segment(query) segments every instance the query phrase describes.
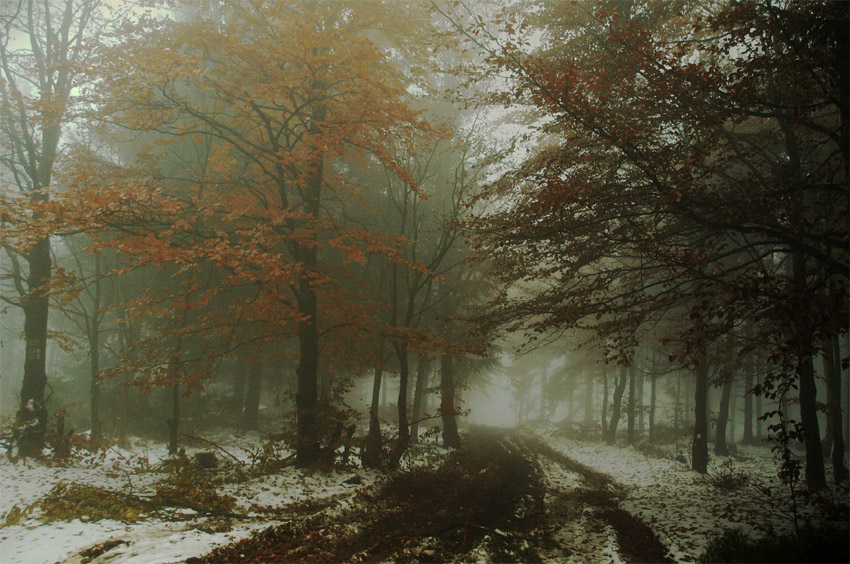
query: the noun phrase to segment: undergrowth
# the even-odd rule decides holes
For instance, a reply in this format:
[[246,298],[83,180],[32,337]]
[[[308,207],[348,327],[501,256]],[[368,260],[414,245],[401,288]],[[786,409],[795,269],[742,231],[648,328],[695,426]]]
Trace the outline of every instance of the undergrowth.
[[801,526],[798,534],[778,534],[771,532],[762,537],[752,537],[738,529],[731,529],[712,539],[704,552],[698,559],[699,563],[787,562],[804,563],[827,562],[850,562],[848,551],[848,532],[832,526]]

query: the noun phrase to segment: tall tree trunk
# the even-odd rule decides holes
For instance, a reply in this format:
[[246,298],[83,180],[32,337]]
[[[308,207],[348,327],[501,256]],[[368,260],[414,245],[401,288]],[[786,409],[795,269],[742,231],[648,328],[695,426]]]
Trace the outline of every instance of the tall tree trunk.
[[584,423],[587,427],[592,423],[593,405],[593,373],[588,371],[585,375],[586,379],[585,401],[584,410]]
[[729,416],[729,408],[733,382],[730,374],[723,382],[722,390],[720,400],[717,423],[715,431],[715,442],[714,451],[717,456],[727,456],[729,452],[726,435],[727,427],[727,423]]
[[628,379],[629,389],[629,393],[627,407],[627,440],[628,444],[633,445],[635,442],[635,428],[636,406],[636,377],[635,360],[633,360],[629,368],[629,375]]
[[841,385],[841,369],[839,340],[837,336],[832,339],[829,348],[830,352],[829,357],[830,362],[825,364],[828,389],[830,393],[828,402],[827,419],[832,422],[833,438],[831,457],[833,465],[833,476],[836,482],[840,483],[848,478],[848,470],[844,462],[845,446],[845,438],[843,433],[841,404],[840,399],[842,394]]
[[234,421],[238,424],[242,422],[244,416],[246,388],[247,377],[244,369],[239,369],[234,376],[230,409]]
[[754,444],[755,442],[753,431],[753,396],[752,392],[754,385],[754,370],[752,354],[748,354],[745,370],[744,411],[744,428],[742,442],[745,444]]
[[[545,404],[547,392],[546,388],[547,386],[547,378],[546,369],[541,370],[540,383],[540,392],[539,415],[539,420],[543,422],[546,418],[546,413]],[[570,405],[569,409],[571,410],[572,406]],[[568,414],[571,416],[571,413]]]
[[650,443],[655,443],[655,415],[657,400],[657,374],[653,374],[651,377],[650,400],[649,415],[649,429],[648,431],[649,435],[648,439]]
[[97,443],[101,442],[102,436],[101,401],[101,392],[98,377],[100,367],[99,326],[94,322],[91,329],[90,344],[90,369],[91,373],[90,388],[90,405],[91,435],[93,440]]
[[172,386],[171,394],[172,404],[172,412],[171,416],[168,420],[168,429],[169,435],[168,450],[171,455],[177,454],[179,447],[179,437],[180,415],[180,388],[179,383],[175,382]]
[[92,307],[92,313],[89,317],[90,368],[91,372],[90,393],[90,406],[91,436],[96,443],[100,442],[102,437],[101,400],[100,385],[98,378],[100,367],[100,322],[102,318],[101,305],[101,282],[100,257],[95,254],[95,273],[94,284],[95,288]]
[[[299,360],[296,370],[298,385],[296,397],[297,439],[295,464],[300,467],[313,466],[319,461],[320,447],[318,428],[318,376],[319,354],[318,303],[317,292],[313,282],[318,264],[318,229],[316,226],[309,242],[298,244],[297,253],[306,271],[299,276],[297,287],[297,300],[299,312],[305,318],[298,322]],[[309,176],[305,184],[304,203],[308,215],[315,223],[319,220],[324,160],[320,154],[315,164],[315,169]],[[315,128],[315,124],[323,121],[326,113],[323,105],[313,109],[311,132]]]
[[606,362],[603,368],[603,399],[601,413],[601,418],[602,434],[603,440],[607,439],[608,433],[608,423],[607,416],[609,387],[608,384],[608,366]]
[[425,394],[426,383],[428,379],[430,362],[424,356],[420,354],[418,358],[417,369],[417,375],[415,385],[415,391],[413,401],[413,413],[412,417],[410,441],[413,445],[418,442],[419,422],[422,416]]
[[409,357],[406,344],[397,344],[395,347],[396,354],[399,361],[399,386],[397,411],[398,415],[398,437],[395,449],[396,451],[393,458],[394,462],[399,459],[409,446],[410,437],[410,433],[407,410],[408,385],[409,377]]
[[830,342],[821,355],[823,370],[824,381],[826,382],[826,402],[825,425],[824,436],[822,442],[822,450],[825,458],[829,458],[832,452],[834,428],[834,421],[830,414],[832,407],[835,403],[832,392],[832,387],[830,384],[830,379],[834,364],[832,343]]
[[800,359],[798,366],[800,410],[801,421],[805,436],[805,450],[806,464],[805,473],[808,492],[815,492],[826,487],[825,471],[817,418],[816,393],[813,365],[811,355]]
[[259,409],[262,387],[262,382],[263,364],[256,362],[250,363],[250,369],[248,374],[247,389],[245,400],[243,427],[249,430],[256,430],[259,425]]
[[455,387],[454,358],[449,354],[445,354],[441,356],[441,380],[440,384],[441,396],[441,406],[440,408],[443,428],[442,432],[443,438],[443,446],[449,448],[460,448],[460,439],[457,425],[455,409]]
[[21,402],[17,417],[18,432],[17,443],[19,455],[25,457],[38,455],[42,450],[47,427],[47,410],[44,394],[47,382],[46,373],[46,361],[49,301],[45,288],[50,283],[51,261],[49,239],[39,240],[26,257],[29,267],[28,285],[30,292],[23,301],[25,350],[24,374],[21,391]]
[[645,431],[644,402],[644,392],[645,376],[643,372],[637,374],[636,382],[637,380],[637,393],[636,398],[637,404],[636,408],[637,426],[636,430],[638,439],[642,438]]
[[708,363],[705,353],[702,353],[695,371],[694,412],[694,431],[692,451],[692,469],[703,474],[707,473],[708,457]]
[[380,392],[382,387],[382,383],[383,369],[376,366],[374,369],[372,392],[369,415],[370,415],[369,428],[365,444],[364,463],[367,467],[376,467],[380,464],[381,450],[382,450],[379,411]]
[[616,433],[620,417],[622,400],[628,379],[628,367],[622,366],[620,369],[620,375],[619,380],[616,384],[612,401],[613,405],[611,418],[608,425],[607,444],[614,444],[616,439]]

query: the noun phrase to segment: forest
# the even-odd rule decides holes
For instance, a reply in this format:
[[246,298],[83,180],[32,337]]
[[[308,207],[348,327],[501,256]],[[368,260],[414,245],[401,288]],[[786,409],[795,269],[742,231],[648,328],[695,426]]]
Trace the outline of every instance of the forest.
[[849,562],[848,453],[850,394],[850,3],[823,0],[1,0],[0,10],[0,541],[3,564],[232,562]]

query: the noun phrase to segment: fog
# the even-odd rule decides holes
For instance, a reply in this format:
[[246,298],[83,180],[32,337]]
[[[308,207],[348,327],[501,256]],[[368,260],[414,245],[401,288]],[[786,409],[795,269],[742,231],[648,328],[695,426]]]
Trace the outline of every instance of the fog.
[[[257,0],[13,0],[0,9],[0,473],[13,493],[0,507],[4,563],[42,561],[34,547],[49,545],[43,561],[135,562],[145,553],[156,561],[482,561],[778,561],[786,557],[847,561],[850,262],[847,5],[835,2],[726,2],[502,0]],[[156,541],[180,520],[180,542],[167,551]],[[82,528],[51,543],[62,522]]]

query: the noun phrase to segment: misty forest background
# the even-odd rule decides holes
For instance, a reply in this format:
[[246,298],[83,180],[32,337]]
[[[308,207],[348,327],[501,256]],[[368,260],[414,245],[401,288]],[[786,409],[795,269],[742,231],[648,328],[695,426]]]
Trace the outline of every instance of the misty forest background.
[[465,2],[185,1],[7,0],[0,9],[0,299],[3,436],[15,457],[61,456],[73,441],[95,448],[136,435],[164,441],[177,453],[185,436],[221,425],[283,434],[300,466],[319,466],[336,447],[352,440],[365,465],[392,469],[422,434],[437,434],[446,446],[461,447],[463,418],[496,424],[567,420],[584,436],[615,443],[674,442],[693,469],[705,473],[710,454],[725,455],[737,444],[773,440],[783,476],[802,479],[810,493],[847,479],[848,393],[848,4],[832,2],[666,0]]

